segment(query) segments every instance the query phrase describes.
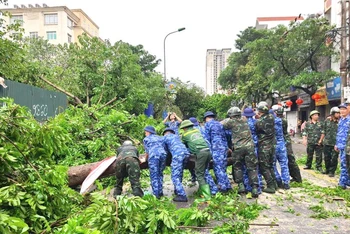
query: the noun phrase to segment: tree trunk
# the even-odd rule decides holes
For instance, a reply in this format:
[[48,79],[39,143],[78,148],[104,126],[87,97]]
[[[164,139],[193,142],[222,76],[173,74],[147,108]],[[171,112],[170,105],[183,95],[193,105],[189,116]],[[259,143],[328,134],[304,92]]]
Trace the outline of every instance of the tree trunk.
[[[75,187],[82,184],[86,177],[88,176],[92,169],[97,166],[99,162],[94,162],[96,163],[92,163],[76,166],[70,167],[68,171],[68,182],[70,187]],[[108,176],[113,176],[115,175],[116,163],[115,162],[98,178],[110,177]],[[195,163],[195,156],[191,155],[185,167],[185,169],[194,169]],[[145,153],[139,156],[141,160],[140,167],[142,169],[148,169],[148,165],[147,161],[144,162],[145,157]],[[233,160],[230,154],[228,154],[227,163],[228,166],[233,164]],[[171,160],[171,155],[169,155],[168,154],[166,166],[170,166]],[[212,167],[212,162],[210,165],[211,169]]]
[[311,96],[314,94],[310,95],[310,102],[309,110],[311,111],[315,110],[316,106],[315,100],[312,99]]

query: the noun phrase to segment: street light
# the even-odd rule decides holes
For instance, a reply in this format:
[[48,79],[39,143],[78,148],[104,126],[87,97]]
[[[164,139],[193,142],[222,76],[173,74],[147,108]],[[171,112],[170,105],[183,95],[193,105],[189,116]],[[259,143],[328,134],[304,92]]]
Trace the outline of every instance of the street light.
[[164,79],[166,79],[166,49],[165,45],[166,39],[169,35],[177,32],[181,32],[181,31],[185,30],[185,27],[181,28],[180,28],[176,31],[171,32],[165,36],[164,41],[164,48],[163,46],[164,50]]

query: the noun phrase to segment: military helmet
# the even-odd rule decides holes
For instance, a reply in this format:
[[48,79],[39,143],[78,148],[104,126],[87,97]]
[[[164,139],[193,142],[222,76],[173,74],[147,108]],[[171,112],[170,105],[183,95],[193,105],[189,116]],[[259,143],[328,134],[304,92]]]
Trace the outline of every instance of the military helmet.
[[276,114],[281,115],[283,114],[284,110],[282,106],[278,105],[273,105],[272,108]]
[[125,140],[127,141],[124,141],[122,145],[124,146],[128,146],[133,145],[133,142],[129,140]]
[[264,101],[260,101],[262,102],[259,102],[257,106],[257,110],[264,113],[268,113],[269,109],[268,107],[268,103]]
[[241,110],[237,107],[231,107],[227,112],[227,113],[229,117],[236,116],[240,116],[241,114]]
[[309,117],[311,118],[314,114],[318,114],[319,116],[320,112],[316,110],[312,110],[314,111],[311,111]]
[[181,129],[188,127],[192,127],[194,124],[189,120],[186,120],[182,121],[179,127]]
[[330,111],[331,116],[332,115],[336,113],[340,113],[340,109],[337,107],[332,107]]

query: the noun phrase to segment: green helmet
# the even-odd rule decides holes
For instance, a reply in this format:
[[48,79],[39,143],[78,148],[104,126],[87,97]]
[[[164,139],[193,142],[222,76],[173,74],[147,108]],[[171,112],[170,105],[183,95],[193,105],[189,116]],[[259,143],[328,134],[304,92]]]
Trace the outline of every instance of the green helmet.
[[268,113],[269,110],[267,102],[263,101],[262,101],[260,102],[259,102],[257,106],[257,110],[264,113]]
[[273,111],[277,113],[275,114],[282,115],[284,111],[284,110],[282,106],[278,105],[273,105],[272,108]]
[[330,111],[331,116],[332,115],[336,113],[340,113],[340,109],[337,107],[332,107]]
[[312,110],[314,111],[311,111],[309,116],[311,119],[312,115],[317,114],[318,114],[319,116],[320,112],[316,110]]
[[193,125],[193,123],[189,120],[186,120],[182,121],[182,122],[179,127],[181,129],[188,127],[192,127]]
[[240,116],[241,114],[241,110],[237,107],[231,107],[227,112],[227,113],[229,117],[236,116]]

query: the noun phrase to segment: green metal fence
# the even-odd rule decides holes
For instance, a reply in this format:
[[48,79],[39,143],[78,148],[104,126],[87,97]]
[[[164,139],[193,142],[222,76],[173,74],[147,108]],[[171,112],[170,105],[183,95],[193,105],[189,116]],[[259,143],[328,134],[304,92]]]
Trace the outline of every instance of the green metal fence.
[[49,117],[53,117],[58,114],[64,111],[67,107],[67,96],[62,93],[47,90],[29,85],[7,80],[5,82],[7,86],[6,89],[0,86],[0,97],[6,97],[13,98],[15,103],[24,106],[28,107],[31,112],[35,118],[39,121],[46,121]]

